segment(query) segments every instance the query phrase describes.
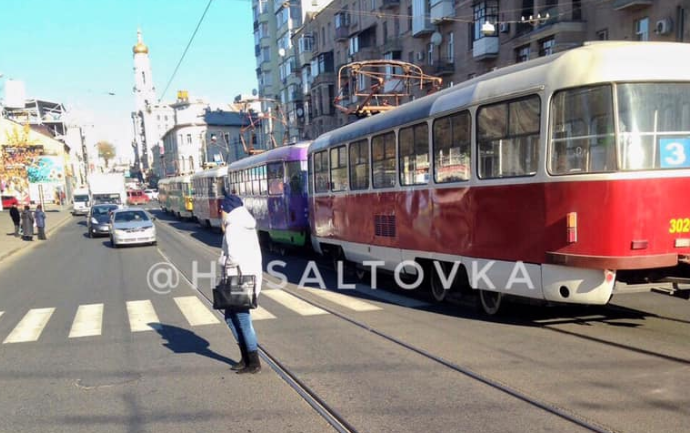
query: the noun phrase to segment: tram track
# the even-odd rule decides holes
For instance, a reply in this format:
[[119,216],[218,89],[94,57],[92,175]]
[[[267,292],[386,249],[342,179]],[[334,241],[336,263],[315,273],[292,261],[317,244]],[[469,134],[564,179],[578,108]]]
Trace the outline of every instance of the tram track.
[[[320,302],[316,302],[297,293],[293,290],[283,289],[287,293],[311,305],[321,309],[346,322],[427,359],[435,362],[455,372],[463,375],[539,409],[591,432],[604,433],[618,433],[618,430],[608,427],[569,411],[556,405],[531,396],[527,393],[465,367],[456,364],[379,330],[344,314]],[[259,344],[260,355],[263,361],[330,425],[340,433],[358,433],[357,428],[351,425],[337,410],[332,407],[312,388],[304,383],[298,376],[271,354],[264,344]],[[206,294],[193,284],[191,279],[184,273],[180,267],[159,249],[161,256],[174,267],[177,271],[212,309],[213,301]],[[272,276],[264,275],[265,280],[279,283]],[[224,321],[223,314],[216,310],[212,311]],[[205,250],[211,252],[210,247]]]
[[[338,311],[321,302],[310,299],[290,288],[285,291],[307,303],[319,308],[346,322],[447,368],[540,409],[589,431],[614,433],[620,431],[574,412],[565,408],[533,396],[528,393],[495,379],[444,359],[357,320]],[[276,358],[264,345],[260,345],[261,357],[285,382],[338,432],[354,432],[358,430],[348,423],[341,414],[320,397],[318,393],[308,386]],[[543,329],[580,339],[583,339],[637,353],[687,365],[690,361],[683,359],[631,346],[556,328],[552,326],[536,324],[525,320],[523,325],[536,326]],[[187,281],[211,307],[213,302],[202,291],[195,287],[179,267],[166,257]],[[212,255],[216,255],[218,250],[198,241],[198,246]],[[316,260],[320,268],[332,270],[329,262]],[[272,276],[265,274],[265,280],[270,281]],[[301,259],[311,259],[301,254]],[[179,233],[178,229],[170,228]],[[221,313],[215,312],[221,317]]]

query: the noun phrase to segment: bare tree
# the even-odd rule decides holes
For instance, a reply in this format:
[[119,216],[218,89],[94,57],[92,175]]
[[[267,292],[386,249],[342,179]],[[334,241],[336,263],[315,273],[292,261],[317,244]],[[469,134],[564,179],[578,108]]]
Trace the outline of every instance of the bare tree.
[[110,159],[111,161],[115,156],[116,152],[115,148],[113,144],[107,141],[100,141],[96,144],[98,152],[99,157],[103,158],[105,163],[105,167],[108,168]]

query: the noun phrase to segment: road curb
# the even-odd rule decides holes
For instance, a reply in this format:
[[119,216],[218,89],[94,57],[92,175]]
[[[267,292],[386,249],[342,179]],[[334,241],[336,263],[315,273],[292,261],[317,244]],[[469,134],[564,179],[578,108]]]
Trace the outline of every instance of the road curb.
[[[17,253],[24,251],[28,251],[42,244],[39,240],[39,242],[33,241],[35,242],[29,242],[24,245],[15,248],[9,251],[4,253],[0,253],[0,264]],[[67,224],[74,217],[70,213],[58,223],[46,231],[46,236],[55,232],[63,226]]]

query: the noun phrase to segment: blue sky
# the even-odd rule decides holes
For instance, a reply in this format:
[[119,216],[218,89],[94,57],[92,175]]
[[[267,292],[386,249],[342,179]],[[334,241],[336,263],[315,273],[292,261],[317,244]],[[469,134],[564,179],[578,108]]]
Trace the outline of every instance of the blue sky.
[[[4,91],[4,80],[10,79],[25,81],[27,97],[61,101],[81,114],[88,126],[89,140],[94,143],[101,139],[108,139],[117,145],[119,153],[129,157],[132,132],[130,113],[134,109],[132,47],[135,43],[137,28],[141,27],[151,60],[153,77],[159,99],[206,5],[208,0],[3,0],[0,16],[0,71],[0,96]],[[214,0],[173,82],[163,100],[173,100],[178,89],[188,90],[192,98],[201,97],[215,103],[230,102],[239,93],[249,94],[256,85],[251,0]]]

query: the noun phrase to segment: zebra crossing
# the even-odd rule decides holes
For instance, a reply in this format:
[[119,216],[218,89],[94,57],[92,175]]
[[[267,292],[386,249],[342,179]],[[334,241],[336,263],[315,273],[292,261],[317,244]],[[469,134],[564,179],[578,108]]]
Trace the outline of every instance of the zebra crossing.
[[[55,308],[35,308],[29,310],[18,322],[2,342],[3,345],[38,341],[55,313]],[[102,336],[104,315],[108,313],[104,303],[78,305],[67,339],[76,339]],[[135,300],[124,302],[131,333],[139,333],[158,330],[163,326],[151,300]],[[173,298],[174,303],[190,327],[222,324],[222,320],[197,296],[182,296]],[[317,316],[330,314],[325,310],[317,307],[281,290],[265,290],[261,293],[298,316]],[[319,297],[347,309],[360,312],[381,310],[381,308],[373,304],[338,293],[312,289],[304,289]],[[252,312],[252,320],[256,321],[276,319],[278,317],[261,305]],[[0,311],[0,325],[3,325],[2,321],[7,319],[4,311]]]

